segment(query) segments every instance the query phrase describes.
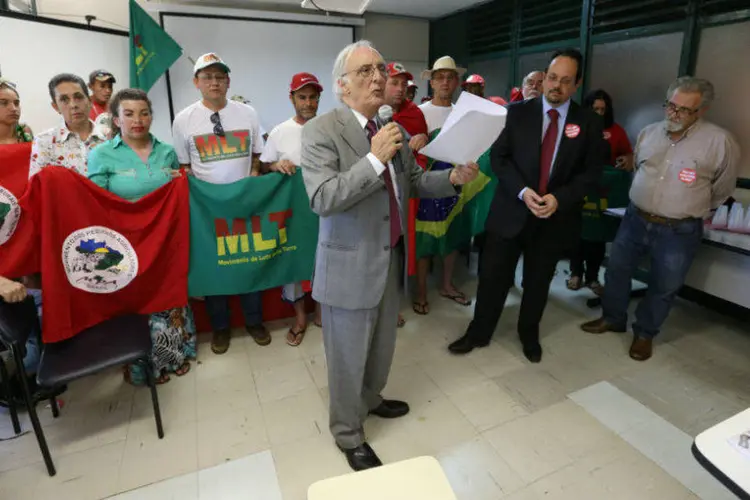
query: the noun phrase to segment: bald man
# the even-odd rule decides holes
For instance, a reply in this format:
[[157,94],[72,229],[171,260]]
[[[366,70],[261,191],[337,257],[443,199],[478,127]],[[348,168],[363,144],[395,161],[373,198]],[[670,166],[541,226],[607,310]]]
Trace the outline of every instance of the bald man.
[[542,86],[544,78],[544,72],[540,71],[532,71],[523,79],[522,88],[522,93],[524,100],[527,100],[538,97],[542,94]]

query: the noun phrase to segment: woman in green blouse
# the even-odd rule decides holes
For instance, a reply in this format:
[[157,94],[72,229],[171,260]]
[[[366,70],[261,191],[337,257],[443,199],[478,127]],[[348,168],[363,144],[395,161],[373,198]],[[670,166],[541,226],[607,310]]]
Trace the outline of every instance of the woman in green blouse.
[[[175,151],[172,146],[161,142],[149,133],[152,122],[152,105],[145,92],[135,89],[123,89],[112,98],[109,105],[113,118],[113,129],[114,137],[91,151],[88,160],[88,177],[96,184],[129,201],[134,202],[166,184],[180,175],[179,165]],[[152,342],[152,361],[158,383],[168,382],[170,373],[182,376],[190,370],[190,360],[196,359],[196,335],[191,311],[188,306],[153,314],[150,318]],[[146,377],[141,365],[130,365],[126,378],[132,383],[138,385],[145,383]]]

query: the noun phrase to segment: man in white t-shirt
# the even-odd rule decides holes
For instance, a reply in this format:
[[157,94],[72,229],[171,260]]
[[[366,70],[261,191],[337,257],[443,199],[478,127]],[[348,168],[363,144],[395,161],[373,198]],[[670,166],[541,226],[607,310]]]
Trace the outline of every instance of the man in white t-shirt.
[[[180,164],[199,179],[213,184],[228,184],[260,173],[260,154],[263,148],[258,115],[251,106],[227,99],[230,69],[215,53],[207,53],[198,58],[194,67],[194,84],[201,93],[202,99],[184,109],[176,117],[173,124],[174,145]],[[228,350],[231,338],[231,328],[228,296],[207,296],[205,302],[213,332],[211,349],[215,354],[223,354]],[[262,322],[261,291],[239,295],[247,330],[258,345],[266,346],[272,341],[270,335]]]
[[[287,175],[294,175],[301,161],[302,130],[305,123],[317,115],[320,97],[323,88],[316,77],[309,73],[299,73],[293,76],[290,86],[289,98],[295,110],[295,116],[280,124],[273,129],[269,135],[261,157],[263,172],[277,172]],[[282,300],[293,304],[296,316],[296,324],[287,332],[287,343],[292,346],[298,346],[302,342],[307,326],[307,319],[304,300],[305,293],[301,283],[286,284],[282,290]],[[321,327],[320,306],[316,305],[314,324]]]
[[[471,300],[455,287],[452,281],[455,264],[458,254],[458,249],[449,246],[455,238],[449,238],[447,234],[433,237],[429,240],[417,238],[417,293],[414,299],[413,308],[416,314],[429,314],[429,304],[427,300],[427,281],[431,257],[438,256],[443,257],[443,274],[439,291],[440,295],[466,307],[471,304]],[[460,83],[461,76],[467,71],[463,68],[459,68],[451,56],[445,56],[436,60],[432,68],[424,71],[422,75],[422,79],[429,79],[433,94],[433,99],[418,106],[426,119],[429,138],[434,139],[435,132],[440,130],[453,109],[452,98]],[[444,221],[458,201],[458,195],[448,198],[421,200],[416,219],[431,222]],[[452,168],[455,166],[445,162],[429,159],[429,171],[438,171]],[[448,225],[448,231],[452,230]]]

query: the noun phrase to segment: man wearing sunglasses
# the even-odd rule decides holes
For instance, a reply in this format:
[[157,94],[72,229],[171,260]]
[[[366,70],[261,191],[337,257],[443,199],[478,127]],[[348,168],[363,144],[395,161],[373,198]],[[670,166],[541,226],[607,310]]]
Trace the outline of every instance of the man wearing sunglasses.
[[632,276],[642,258],[647,255],[651,263],[649,285],[646,297],[638,304],[633,325],[634,338],[629,353],[633,360],[644,361],[652,356],[652,342],[668,315],[677,292],[682,286],[702,239],[704,220],[732,194],[735,189],[740,152],[737,143],[727,131],[702,119],[714,97],[713,85],[707,80],[687,76],[679,78],[669,87],[664,105],[665,120],[646,127],[639,135],[635,150],[636,172],[630,193],[631,202],[613,243],[607,267],[605,288],[602,300],[603,317],[580,326],[587,333],[625,332],[627,328],[627,314]]
[[[174,145],[180,164],[199,179],[213,184],[229,184],[250,176],[258,175],[260,171],[260,155],[263,149],[263,142],[258,115],[251,106],[226,98],[230,83],[229,68],[219,56],[213,53],[201,55],[194,65],[194,84],[201,94],[201,99],[180,112],[176,117],[173,124]],[[211,348],[214,353],[223,354],[228,350],[231,339],[229,301],[228,296],[208,296],[205,303],[214,333]],[[261,292],[240,295],[247,330],[257,344],[264,346],[271,342],[270,335],[262,323]]]

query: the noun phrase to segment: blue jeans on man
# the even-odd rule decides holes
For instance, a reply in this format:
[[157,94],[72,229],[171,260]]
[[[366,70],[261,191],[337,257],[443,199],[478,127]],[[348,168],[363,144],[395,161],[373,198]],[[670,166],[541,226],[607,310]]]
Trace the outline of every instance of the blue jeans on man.
[[645,256],[649,257],[650,267],[647,293],[637,306],[633,331],[637,337],[650,340],[656,336],[668,315],[677,293],[683,285],[703,237],[703,221],[699,219],[689,219],[663,224],[646,221],[632,204],[627,210],[611,248],[605,278],[605,289],[602,298],[603,319],[615,328],[624,330],[627,325],[627,312],[630,299],[631,281],[640,261]]

